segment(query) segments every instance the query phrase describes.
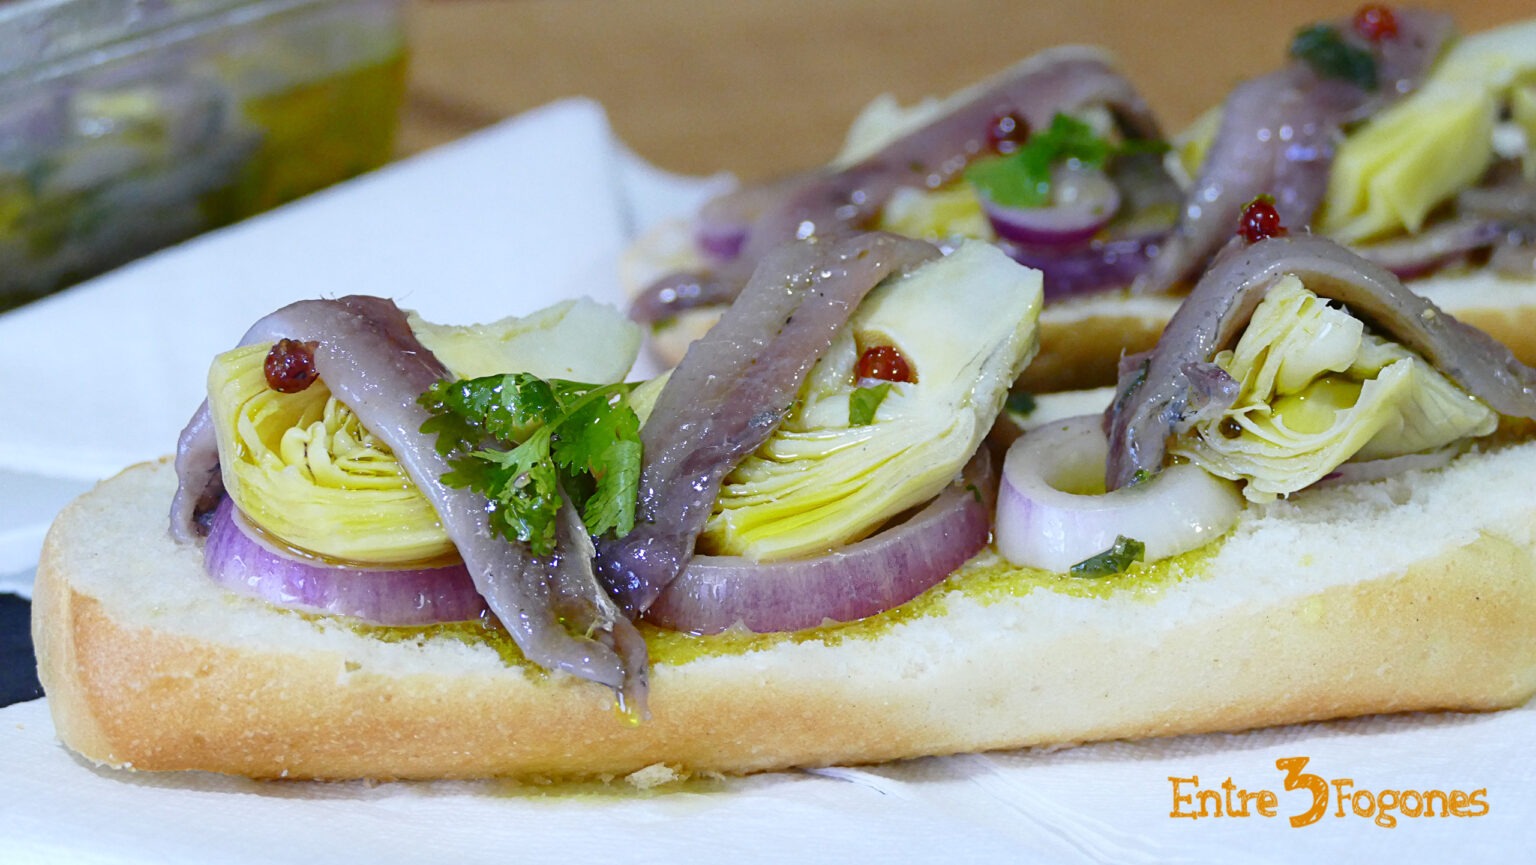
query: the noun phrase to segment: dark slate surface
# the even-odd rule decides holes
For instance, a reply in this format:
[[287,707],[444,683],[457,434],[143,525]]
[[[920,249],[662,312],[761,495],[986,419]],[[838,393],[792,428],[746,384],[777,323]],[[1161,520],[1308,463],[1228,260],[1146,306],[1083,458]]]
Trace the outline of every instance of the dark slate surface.
[[30,602],[16,595],[0,593],[0,707],[41,697],[43,692],[36,675],[36,664],[30,634]]

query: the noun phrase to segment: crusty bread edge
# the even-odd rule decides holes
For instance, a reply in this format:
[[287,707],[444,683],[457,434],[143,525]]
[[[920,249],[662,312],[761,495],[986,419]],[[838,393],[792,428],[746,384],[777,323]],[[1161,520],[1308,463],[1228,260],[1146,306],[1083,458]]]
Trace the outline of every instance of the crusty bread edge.
[[[1134,611],[1154,611],[1160,599],[1126,595],[1091,601],[1067,601],[1045,590],[983,604],[961,600],[965,615],[921,617],[886,628],[873,638],[829,646],[813,641],[653,668],[652,721],[633,727],[616,714],[607,690],[562,676],[537,676],[519,668],[396,675],[353,660],[345,641],[378,642],[348,631],[340,651],[283,651],[126,622],[110,606],[71,584],[79,536],[91,523],[65,513],[46,542],[34,597],[34,628],[40,671],[61,741],[93,762],[142,770],[199,769],[261,777],[344,778],[592,777],[624,775],[661,763],[673,771],[738,773],[1048,744],[1231,730],[1371,713],[1438,709],[1489,710],[1519,705],[1536,691],[1536,550],[1489,533],[1400,571],[1256,606],[1224,605],[1170,623]],[[160,466],[134,468],[81,500],[114,496],[118,486]],[[1043,616],[1087,617],[1081,628],[1044,627]],[[413,652],[413,648],[357,645],[357,652]],[[1095,627],[1099,606],[1122,618]]]

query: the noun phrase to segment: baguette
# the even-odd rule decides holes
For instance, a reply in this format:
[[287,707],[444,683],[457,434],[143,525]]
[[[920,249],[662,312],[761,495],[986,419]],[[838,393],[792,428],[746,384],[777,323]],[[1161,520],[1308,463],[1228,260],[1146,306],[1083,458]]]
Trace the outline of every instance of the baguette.
[[615,712],[612,693],[599,685],[503,659],[507,642],[430,629],[395,633],[391,640],[337,618],[302,616],[226,592],[207,578],[199,549],[171,542],[163,517],[177,482],[169,461],[133,467],[74,502],[50,529],[37,573],[33,625],[40,673],[61,740],[93,763],[138,770],[206,770],[266,778],[574,778],[739,773],[1029,746],[1233,730],[1379,712],[1498,709],[1520,705],[1536,687],[1536,508],[1525,480],[1536,468],[1536,440],[1469,452],[1444,469],[1307,492],[1270,505],[1251,505],[1225,540],[1123,578],[1093,581],[1010,568],[989,549],[916,601],[870,620],[790,635],[692,637],[646,630],[653,657],[650,720],[634,726]]

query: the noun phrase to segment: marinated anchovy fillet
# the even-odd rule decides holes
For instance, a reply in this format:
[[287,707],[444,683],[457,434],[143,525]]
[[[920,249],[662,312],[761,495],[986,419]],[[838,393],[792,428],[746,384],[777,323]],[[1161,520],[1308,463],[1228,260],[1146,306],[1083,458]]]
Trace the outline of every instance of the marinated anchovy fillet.
[[710,273],[671,274],[649,287],[636,301],[630,313],[640,321],[654,322],[696,306],[730,302],[767,252],[785,242],[868,227],[898,187],[936,188],[957,177],[974,157],[984,152],[990,119],[1005,111],[1019,115],[1033,128],[1045,129],[1057,113],[1071,113],[1090,106],[1107,105],[1130,137],[1160,139],[1160,129],[1147,106],[1128,81],[1097,50],[1072,47],[1049,50],[1023,62],[952,111],[849,166],[780,181],[768,190],[754,186],[710,202],[701,213],[700,241],[705,250],[724,261]]
[[1246,82],[1233,90],[1223,105],[1220,128],[1196,180],[1188,192],[1178,227],[1132,288],[1138,292],[1164,293],[1195,273],[1235,229],[1242,208],[1260,194],[1272,195],[1284,225],[1299,228],[1310,225],[1327,192],[1331,163],[1345,124],[1364,118],[1419,86],[1452,33],[1447,15],[1417,10],[1398,11],[1398,34],[1392,38],[1369,42],[1354,34],[1347,23],[1333,29],[1343,45],[1366,54],[1373,70],[1374,86],[1332,75],[1307,60],[1297,59],[1274,73]]
[[786,245],[767,255],[739,298],[705,337],[694,343],[661,392],[641,432],[644,455],[636,529],[624,538],[599,544],[598,572],[620,604],[633,615],[642,614],[679,574],[693,552],[695,541],[710,515],[724,476],[769,438],[790,409],[808,372],[828,349],[865,295],[886,277],[914,267],[940,255],[931,244],[892,235],[875,233]]
[[1193,419],[1192,394],[1200,392],[1190,372],[1210,363],[1217,352],[1231,345],[1271,286],[1286,275],[1295,275],[1315,294],[1345,304],[1353,313],[1370,322],[1378,332],[1417,353],[1450,380],[1503,415],[1536,419],[1536,371],[1516,360],[1509,350],[1481,331],[1457,321],[1429,301],[1407,290],[1394,275],[1326,239],[1312,237],[1272,238],[1249,246],[1236,241],[1221,253],[1169,323],[1152,354],[1122,369],[1118,392],[1105,418],[1111,437],[1106,479],[1110,489],[1122,488],[1163,469],[1169,436],[1187,430]]
[[[590,546],[572,509],[564,506],[561,513],[561,548],[551,557],[539,558],[488,529],[485,498],[468,490],[447,487],[438,480],[450,470],[446,458],[437,452],[432,437],[420,431],[429,414],[416,402],[420,394],[449,373],[415,337],[404,315],[390,300],[355,296],[332,301],[301,301],[273,313],[255,324],[241,340],[241,345],[290,339],[314,343],[314,365],[325,383],[392,452],[436,510],[471,574],[476,588],[530,661],[551,670],[559,670],[643,697],[644,649],[638,635],[592,574]],[[182,435],[177,462],[180,482],[172,510],[172,531],[178,538],[192,538],[205,503],[218,500],[217,447],[205,402]]]
[[1480,400],[1474,399],[1407,349],[1367,331],[1362,320],[1309,292],[1295,275],[1286,275],[1269,288],[1234,347],[1217,353],[1213,366],[1231,375],[1237,394],[1225,410],[1197,419],[1190,434],[1177,437],[1171,451],[1217,476],[1246,482],[1242,490],[1250,500],[1265,501],[1299,491],[1330,476],[1347,462],[1383,461],[1428,452],[1453,452],[1460,443],[1493,433],[1499,416]]

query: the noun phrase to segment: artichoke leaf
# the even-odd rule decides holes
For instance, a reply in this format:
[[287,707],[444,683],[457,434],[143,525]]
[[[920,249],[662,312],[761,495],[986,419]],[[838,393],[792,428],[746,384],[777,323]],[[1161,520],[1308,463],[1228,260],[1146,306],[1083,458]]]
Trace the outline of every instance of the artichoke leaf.
[[610,384],[623,380],[633,365],[643,338],[643,330],[614,307],[584,299],[565,301],[523,317],[510,317],[488,324],[458,326],[432,324],[412,312],[407,317],[414,334],[446,366],[459,378],[472,378],[511,372],[527,372],[544,379],[561,379],[592,384]]
[[975,189],[970,183],[960,183],[942,189],[932,190],[904,187],[895,191],[881,211],[878,226],[882,230],[936,242],[965,238],[992,241],[996,236]]
[[1384,111],[1347,138],[1338,149],[1330,175],[1325,204],[1318,220],[1319,229],[1342,242],[1351,243],[1380,238],[1405,230],[1418,232],[1433,209],[1483,176],[1494,157],[1494,131],[1501,103],[1497,90],[1478,83],[1448,84],[1431,79],[1424,88]]
[[1436,449],[1493,432],[1499,420],[1495,412],[1457,387],[1414,352],[1366,331],[1362,322],[1307,290],[1295,276],[1286,276],[1267,292],[1235,348],[1217,354],[1214,362],[1239,382],[1239,398],[1223,415],[1201,422],[1170,451],[1224,478],[1246,481],[1244,493],[1250,500],[1265,501],[1295,492],[1322,479],[1346,461],[1379,459]]
[[[1040,273],[1020,266],[990,244],[966,241],[950,255],[875,288],[810,373],[793,410],[771,438],[727,477],[699,544],[703,552],[770,560],[818,554],[865,537],[895,516],[932,498],[952,482],[979,446],[1002,407],[1010,385],[1037,350],[1036,322],[1042,302]],[[915,381],[894,383],[869,424],[851,426],[848,402],[857,384],[854,371],[863,350],[878,345],[894,346],[909,363]]]

